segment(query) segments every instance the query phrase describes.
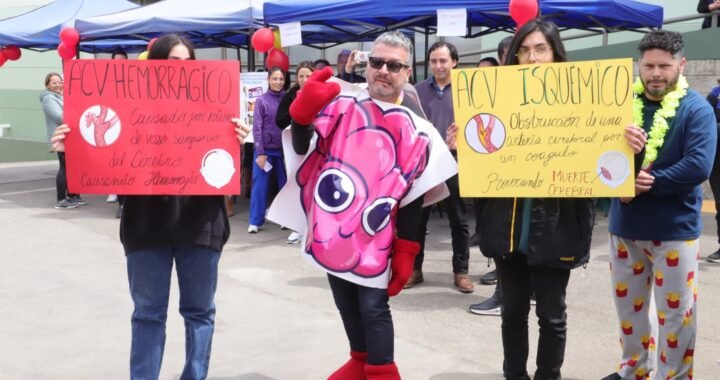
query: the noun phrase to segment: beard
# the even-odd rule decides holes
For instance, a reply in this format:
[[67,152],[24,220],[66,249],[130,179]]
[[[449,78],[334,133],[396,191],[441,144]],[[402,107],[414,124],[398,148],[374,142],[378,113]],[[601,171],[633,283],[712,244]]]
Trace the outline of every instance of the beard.
[[396,98],[401,94],[401,90],[393,87],[393,83],[392,78],[388,75],[384,76],[378,73],[375,73],[368,75],[368,91],[371,97],[381,99]]
[[646,82],[642,77],[640,82],[642,82],[646,93],[656,98],[661,98],[670,92],[674,91],[676,89],[679,78],[680,72],[676,76],[666,83],[665,87],[649,87],[648,84],[651,83],[657,83],[662,82],[662,80],[658,80]]

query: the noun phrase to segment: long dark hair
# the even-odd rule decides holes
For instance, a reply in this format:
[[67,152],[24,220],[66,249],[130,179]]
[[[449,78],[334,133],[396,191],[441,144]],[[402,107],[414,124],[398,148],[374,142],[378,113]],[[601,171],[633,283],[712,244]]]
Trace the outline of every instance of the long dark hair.
[[520,47],[525,38],[533,32],[538,31],[542,33],[552,49],[554,62],[567,62],[567,55],[556,24],[550,21],[546,21],[538,19],[533,19],[524,24],[516,33],[513,39],[505,59],[505,64],[510,65],[515,65],[519,64],[517,54]]
[[314,70],[314,63],[315,62],[307,60],[309,61],[303,61],[299,63],[296,67],[295,74],[296,72],[296,78],[291,87],[294,88],[299,86],[297,79],[298,74],[300,70],[304,68],[309,69],[312,73]]
[[184,37],[177,34],[167,34],[157,39],[153,44],[149,52],[148,57],[149,60],[154,59],[168,59],[171,50],[176,46],[182,44],[188,48],[190,55],[190,59],[195,60],[195,56],[194,49],[191,42]]
[[272,66],[267,72],[267,77],[269,82],[270,77],[276,72],[280,72],[283,76],[284,80],[283,86],[283,90],[286,91],[290,86],[288,73],[284,70],[281,68],[277,66]]

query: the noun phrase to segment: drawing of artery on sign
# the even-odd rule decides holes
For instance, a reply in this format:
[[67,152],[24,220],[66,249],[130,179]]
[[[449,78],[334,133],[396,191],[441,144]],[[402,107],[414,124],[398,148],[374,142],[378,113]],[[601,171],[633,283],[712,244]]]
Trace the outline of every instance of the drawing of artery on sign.
[[506,137],[506,131],[502,121],[493,114],[481,113],[471,117],[465,126],[464,133],[466,142],[473,151],[482,154],[490,154],[495,153],[501,150],[504,144]]
[[[92,144],[97,147],[105,147],[113,143],[116,138],[110,137],[106,140],[106,133],[112,128],[118,124],[119,118],[108,106],[98,105],[86,110],[84,114],[85,127],[91,130],[93,135],[94,141],[87,141],[95,144]],[[110,112],[111,116],[108,118]]]
[[480,142],[488,153],[494,153],[499,149],[492,143],[491,138],[495,124],[496,119],[493,117],[489,118],[487,127],[485,126],[480,114],[472,116],[476,123]]

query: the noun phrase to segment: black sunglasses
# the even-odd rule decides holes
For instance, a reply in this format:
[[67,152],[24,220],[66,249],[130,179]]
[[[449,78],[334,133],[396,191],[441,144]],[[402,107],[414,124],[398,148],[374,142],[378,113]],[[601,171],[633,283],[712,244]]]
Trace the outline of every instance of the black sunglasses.
[[403,68],[409,68],[409,66],[397,61],[384,61],[383,59],[376,57],[368,57],[368,62],[370,66],[374,69],[379,70],[385,65],[387,65],[387,69],[389,72],[396,73],[400,72]]

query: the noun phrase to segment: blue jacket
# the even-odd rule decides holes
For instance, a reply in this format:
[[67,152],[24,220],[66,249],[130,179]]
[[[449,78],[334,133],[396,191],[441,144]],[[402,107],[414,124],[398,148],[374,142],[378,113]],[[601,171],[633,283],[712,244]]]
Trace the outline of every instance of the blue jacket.
[[52,92],[48,90],[43,90],[40,95],[39,99],[42,105],[42,109],[45,117],[47,139],[50,147],[50,140],[57,126],[61,125],[63,122],[63,95]]
[[702,203],[702,193],[701,184],[708,178],[713,165],[716,150],[717,128],[713,111],[703,97],[693,90],[688,90],[687,95],[682,99],[674,117],[670,122],[670,128],[665,137],[665,142],[659,151],[650,173],[655,178],[651,190],[636,197],[627,205],[616,199],[612,199],[609,228],[610,233],[627,239],[672,241],[696,239],[700,236],[702,225],[700,214]]
[[256,100],[253,116],[253,127],[254,149],[258,155],[265,155],[267,150],[282,150],[282,145],[281,135],[282,131],[276,124],[276,115],[280,101],[284,94],[284,91],[276,92],[269,90]]

